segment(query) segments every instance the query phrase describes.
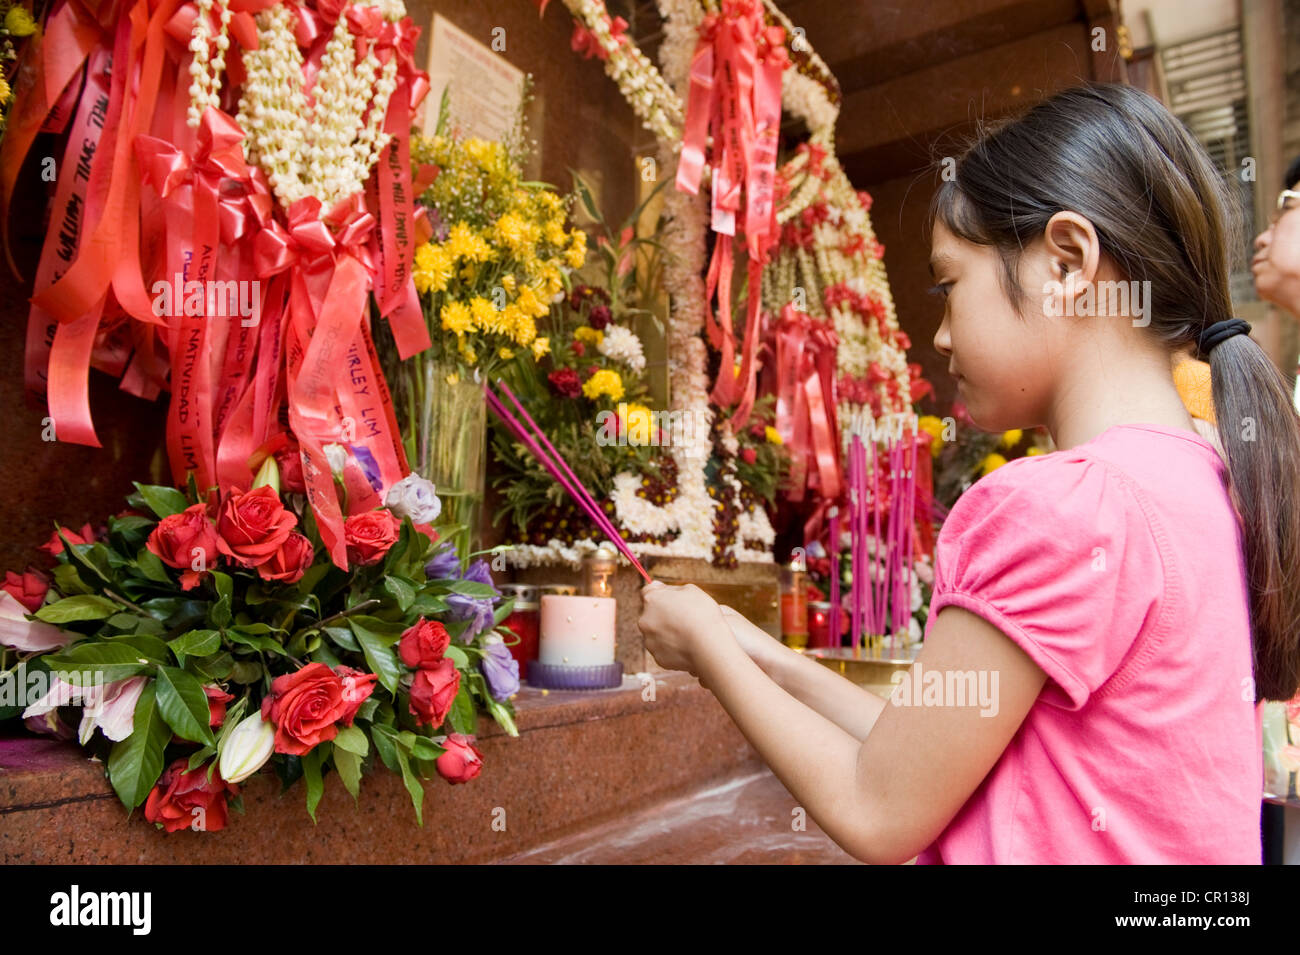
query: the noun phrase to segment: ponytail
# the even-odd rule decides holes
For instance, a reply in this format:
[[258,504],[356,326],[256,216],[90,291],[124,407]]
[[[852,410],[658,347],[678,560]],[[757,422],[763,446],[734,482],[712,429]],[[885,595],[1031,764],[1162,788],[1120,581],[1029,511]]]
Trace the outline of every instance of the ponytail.
[[1226,458],[1230,495],[1241,521],[1244,557],[1250,597],[1257,699],[1290,700],[1300,689],[1300,498],[1296,494],[1300,470],[1300,421],[1281,373],[1259,345],[1246,335],[1235,335],[1212,348],[1208,357],[1218,433]]

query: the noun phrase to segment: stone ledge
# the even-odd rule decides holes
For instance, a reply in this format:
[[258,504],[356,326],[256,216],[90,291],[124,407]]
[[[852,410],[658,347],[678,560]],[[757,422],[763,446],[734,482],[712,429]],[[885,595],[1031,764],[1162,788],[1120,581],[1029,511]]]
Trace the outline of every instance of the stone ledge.
[[[243,784],[245,815],[232,814],[225,831],[162,833],[143,821],[138,811],[129,819],[111,791],[101,765],[85,758],[76,746],[33,737],[0,739],[0,863],[19,863],[273,863],[470,863],[506,857],[698,788],[701,784],[762,766],[758,756],[711,694],[685,673],[665,673],[656,678],[654,701],[644,701],[641,681],[629,676],[620,689],[587,693],[523,688],[516,699],[520,737],[512,738],[484,718],[478,743],[487,763],[479,779],[454,787],[437,778],[425,782],[424,828],[417,828],[410,799],[399,777],[382,769],[365,777],[357,806],[336,779],[327,778],[315,825],[307,815],[301,783],[280,795],[278,780],[263,772]],[[492,829],[504,809],[505,832]]]

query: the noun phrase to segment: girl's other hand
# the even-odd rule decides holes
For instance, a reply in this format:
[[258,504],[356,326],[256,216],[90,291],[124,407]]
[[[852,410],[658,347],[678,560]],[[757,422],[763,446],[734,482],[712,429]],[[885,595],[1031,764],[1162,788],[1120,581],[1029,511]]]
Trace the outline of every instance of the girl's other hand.
[[742,614],[727,605],[721,605],[720,609],[724,618],[740,646],[750,658],[766,671],[777,647],[785,646]]

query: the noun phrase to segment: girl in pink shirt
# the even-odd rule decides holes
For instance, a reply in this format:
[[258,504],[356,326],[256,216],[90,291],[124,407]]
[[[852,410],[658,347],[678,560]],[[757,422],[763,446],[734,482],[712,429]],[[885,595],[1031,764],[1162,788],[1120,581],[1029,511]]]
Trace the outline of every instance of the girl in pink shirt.
[[[1046,425],[1059,451],[1011,462],[978,481],[956,502],[938,537],[931,611],[911,681],[887,703],[773,639],[693,586],[647,585],[641,629],[656,661],[697,674],[810,816],[846,851],[867,862],[978,863],[1259,863],[1262,770],[1259,701],[1292,698],[1300,684],[1300,425],[1281,374],[1230,312],[1226,250],[1239,247],[1227,223],[1228,193],[1206,152],[1161,103],[1131,86],[1091,85],[1066,90],[977,138],[935,194],[931,267],[947,307],[933,344],[948,360],[970,417],[987,432]],[[1218,435],[1225,457],[1197,432],[1171,378],[1171,353],[1192,344],[1211,366]]]

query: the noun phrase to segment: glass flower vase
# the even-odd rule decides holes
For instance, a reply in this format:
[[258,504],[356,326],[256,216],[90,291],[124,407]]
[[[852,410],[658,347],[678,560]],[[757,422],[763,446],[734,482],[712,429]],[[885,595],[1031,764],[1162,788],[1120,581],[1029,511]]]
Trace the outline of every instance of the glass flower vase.
[[485,493],[487,408],[481,382],[453,364],[418,356],[404,364],[409,390],[406,403],[409,464],[414,472],[433,482],[442,505],[441,523],[452,523],[458,552],[462,558],[481,547],[481,522]]

